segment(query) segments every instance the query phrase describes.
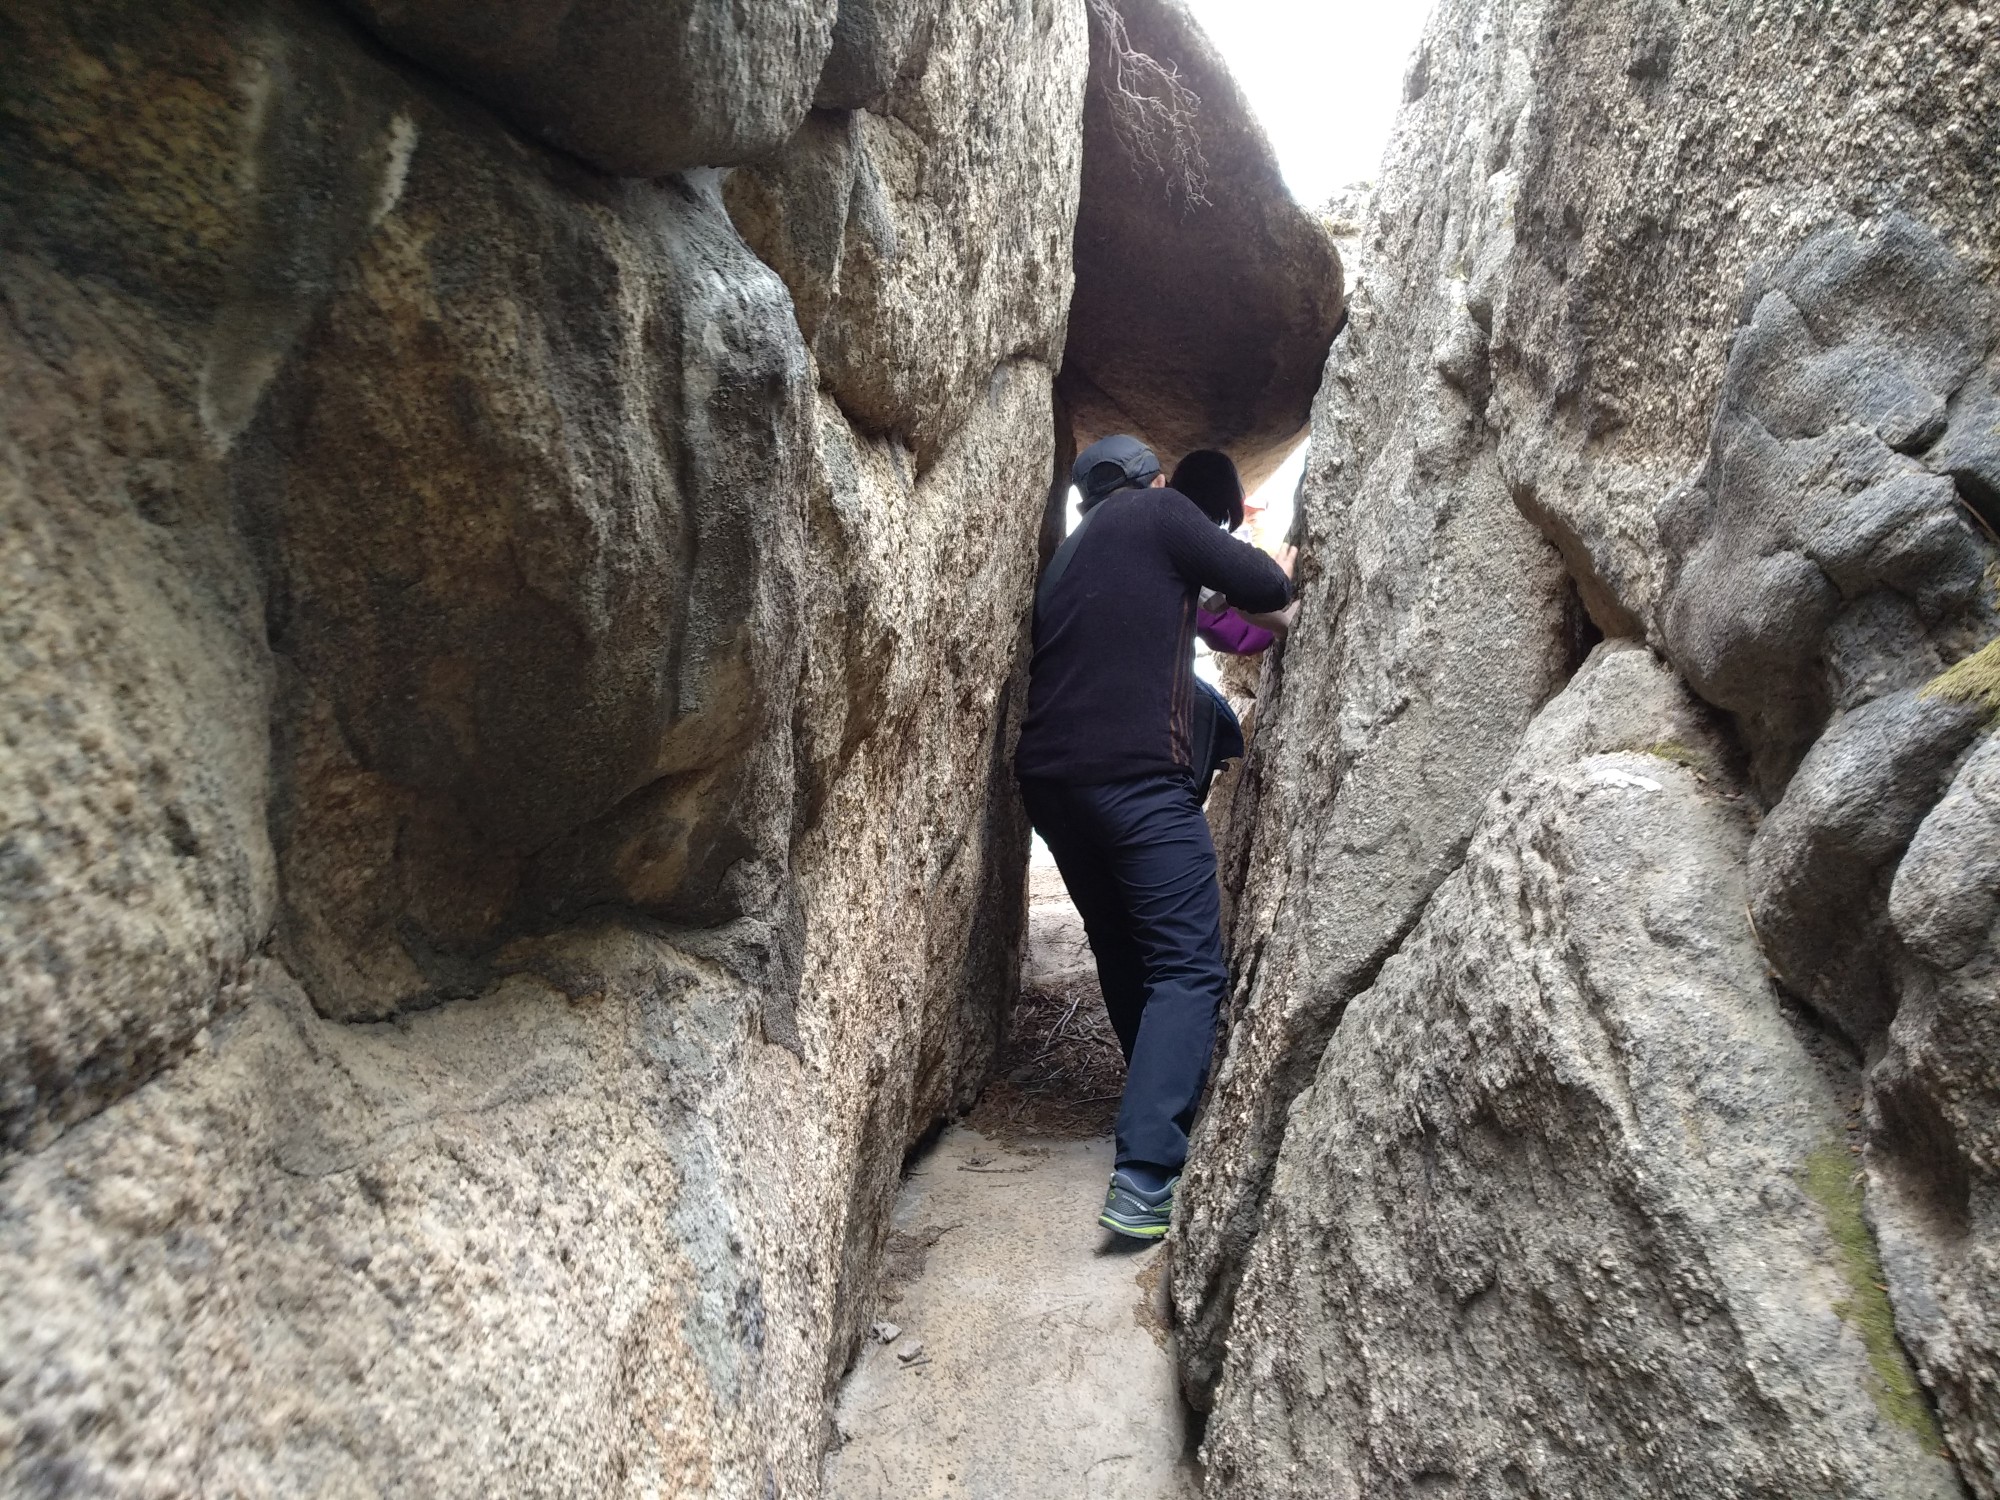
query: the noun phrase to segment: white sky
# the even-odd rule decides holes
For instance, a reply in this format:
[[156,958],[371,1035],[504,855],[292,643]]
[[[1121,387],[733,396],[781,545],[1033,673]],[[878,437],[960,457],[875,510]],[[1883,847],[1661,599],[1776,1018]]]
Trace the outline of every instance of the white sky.
[[1188,0],[1188,5],[1226,60],[1267,132],[1295,198],[1308,206],[1318,206],[1340,185],[1374,177],[1385,146],[1409,60],[1431,9],[1430,0]]
[[[1186,0],[1190,8],[1224,57],[1268,134],[1293,195],[1307,207],[1323,203],[1337,187],[1375,176],[1401,96],[1404,74],[1431,9],[1431,0]],[[1306,457],[1303,444],[1251,500],[1265,508],[1250,527],[1254,541],[1275,548],[1291,527],[1293,494]],[[1069,525],[1076,521],[1076,496],[1072,490]]]

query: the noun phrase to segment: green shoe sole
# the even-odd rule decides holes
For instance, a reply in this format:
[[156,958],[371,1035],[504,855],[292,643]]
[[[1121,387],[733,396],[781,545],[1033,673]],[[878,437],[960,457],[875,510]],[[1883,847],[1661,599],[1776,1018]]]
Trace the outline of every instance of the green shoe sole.
[[1098,1222],[1101,1226],[1123,1236],[1144,1240],[1156,1240],[1164,1238],[1168,1231],[1169,1225],[1166,1219],[1139,1221],[1121,1219],[1107,1212],[1100,1214]]

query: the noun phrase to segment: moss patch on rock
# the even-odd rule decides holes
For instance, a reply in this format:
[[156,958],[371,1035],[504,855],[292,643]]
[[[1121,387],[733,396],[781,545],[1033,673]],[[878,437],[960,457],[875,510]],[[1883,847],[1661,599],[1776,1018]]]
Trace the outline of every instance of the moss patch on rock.
[[1876,1243],[1863,1213],[1863,1194],[1852,1156],[1842,1141],[1831,1141],[1812,1154],[1806,1162],[1804,1189],[1820,1208],[1837,1252],[1839,1269],[1851,1295],[1834,1305],[1835,1314],[1861,1335],[1877,1382],[1873,1397],[1885,1416],[1915,1433],[1933,1452],[1942,1448],[1942,1437],[1897,1334]]
[[1712,775],[1712,766],[1709,756],[1697,749],[1677,741],[1660,741],[1639,748],[1640,753],[1664,760],[1706,777]]
[[1951,702],[1976,705],[1982,709],[1990,722],[2000,722],[2000,637],[1929,681],[1921,692],[1924,697],[1942,698]]

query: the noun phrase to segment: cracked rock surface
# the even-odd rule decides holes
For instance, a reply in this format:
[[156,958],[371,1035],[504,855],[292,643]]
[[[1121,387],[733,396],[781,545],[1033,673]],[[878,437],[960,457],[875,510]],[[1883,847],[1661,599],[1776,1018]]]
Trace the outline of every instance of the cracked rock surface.
[[[1210,1402],[1210,1493],[1464,1494],[2000,1494],[1994,1319],[1993,831],[1984,782],[2000,700],[2000,548],[1993,509],[1996,242],[1989,203],[2000,116],[1992,6],[1919,5],[1883,31],[1867,15],[1625,0],[1446,0],[1430,19],[1378,183],[1336,206],[1354,313],[1329,362],[1302,494],[1306,614],[1264,673],[1256,736],[1221,840],[1236,901],[1229,1031],[1175,1227],[1184,1386]],[[1639,663],[1673,713],[1637,740],[1602,725],[1549,761],[1552,726],[1601,711],[1609,677]],[[1602,1228],[1622,1282],[1598,1286],[1583,1239]],[[1505,517],[1531,529],[1509,555]]]
[[[1019,982],[1028,833],[1009,778],[1037,541],[1060,443],[1055,383],[1072,317],[1090,55],[1084,0],[792,0],[461,4],[456,0],[89,0],[0,6],[0,1271],[0,1481],[8,1493],[807,1496],[818,1486],[828,1396],[865,1337],[905,1152],[975,1098],[994,1068]],[[1313,324],[1285,382],[1215,411],[1218,423],[1295,432],[1331,328]],[[1206,269],[1256,299],[1292,296],[1296,272],[1249,246]],[[1245,189],[1295,229],[1305,221],[1268,173]],[[1228,127],[1269,158],[1244,111]]]
[[1846,1255],[1842,1201],[1821,1198],[1858,1178],[1838,1093],[1768,979],[1745,913],[1746,801],[1729,782],[1648,748],[1670,743],[1715,756],[1706,717],[1672,674],[1638,645],[1606,644],[1539,718],[1486,807],[1466,855],[1372,987],[1353,1001],[1292,1117],[1275,1173],[1270,1212],[1238,1295],[1229,1359],[1205,1447],[1213,1493],[1358,1496],[1423,1492],[1443,1477],[1472,1494],[1792,1493],[1806,1474],[1814,1494],[1949,1497],[1958,1484],[1893,1338],[1860,1316],[1873,1268]]

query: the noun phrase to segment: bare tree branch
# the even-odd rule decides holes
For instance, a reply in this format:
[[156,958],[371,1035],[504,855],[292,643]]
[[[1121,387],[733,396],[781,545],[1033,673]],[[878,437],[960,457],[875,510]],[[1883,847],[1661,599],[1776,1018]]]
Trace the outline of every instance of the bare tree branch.
[[1178,201],[1183,211],[1209,203],[1206,194],[1207,166],[1196,127],[1201,101],[1182,79],[1177,67],[1138,50],[1131,42],[1124,18],[1113,0],[1087,0],[1094,42],[1100,49],[1101,70],[1113,129],[1135,167],[1160,173],[1169,201]]

